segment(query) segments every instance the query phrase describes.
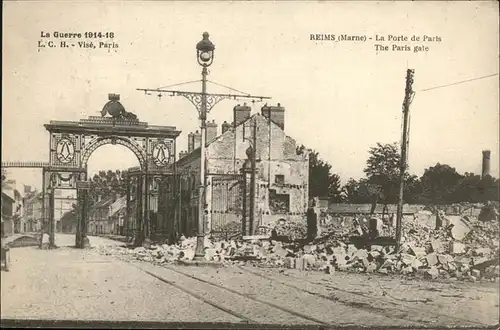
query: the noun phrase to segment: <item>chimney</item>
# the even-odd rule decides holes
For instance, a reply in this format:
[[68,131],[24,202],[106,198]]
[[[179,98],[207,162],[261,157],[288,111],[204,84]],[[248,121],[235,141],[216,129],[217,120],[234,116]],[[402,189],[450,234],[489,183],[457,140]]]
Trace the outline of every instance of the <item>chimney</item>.
[[222,134],[223,134],[228,130],[230,129],[230,124],[228,124],[225,120],[224,123],[220,126],[222,126]]
[[251,109],[251,107],[247,106],[245,102],[243,106],[242,106],[238,104],[238,105],[233,108],[234,118],[233,124],[235,128],[237,126],[250,117]]
[[198,148],[201,147],[201,134],[197,129],[196,131],[193,135],[193,142],[194,140],[193,146],[193,150]]
[[192,152],[194,149],[194,135],[191,131],[188,135],[188,153]]
[[181,159],[187,155],[188,153],[189,155],[189,152],[184,150],[185,151],[180,151],[179,155],[179,159]]
[[278,102],[277,106],[272,106],[264,105],[261,109],[261,113],[264,117],[268,118],[273,122],[279,126],[283,131],[284,129],[284,116],[285,108],[280,105]]
[[208,122],[206,125],[206,143],[208,143],[214,140],[217,136],[217,130],[218,126],[213,119],[212,122]]
[[482,177],[485,177],[486,175],[490,175],[490,150],[483,150],[482,152],[483,156],[482,161]]

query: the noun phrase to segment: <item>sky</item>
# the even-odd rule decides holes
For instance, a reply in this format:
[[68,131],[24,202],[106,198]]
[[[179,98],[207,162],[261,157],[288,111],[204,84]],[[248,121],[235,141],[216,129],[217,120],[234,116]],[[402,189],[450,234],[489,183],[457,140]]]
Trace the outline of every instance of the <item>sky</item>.
[[[209,80],[252,94],[271,97],[270,104],[281,103],[285,108],[285,132],[300,143],[319,152],[321,158],[329,162],[344,183],[351,177],[362,178],[369,149],[377,143],[400,142],[406,69],[415,69],[413,88],[416,92],[410,111],[409,171],[417,176],[438,162],[451,165],[461,172],[481,173],[482,149],[491,149],[491,174],[499,177],[499,80],[496,76],[424,91],[426,89],[498,73],[499,23],[497,2],[300,2],[210,2],[165,2],[161,1],[109,2],[3,1],[2,110],[2,161],[48,161],[49,137],[43,125],[52,120],[76,120],[99,115],[109,93],[118,93],[125,108],[150,124],[175,126],[182,132],[177,141],[177,151],[187,149],[187,134],[198,129],[197,111],[187,100],[181,97],[158,97],[140,92],[136,88],[155,88],[201,79],[201,67],[197,64],[195,46],[206,30],[216,47],[214,61],[209,70]],[[58,48],[38,48],[42,33],[113,32],[117,49]],[[89,161],[89,171],[137,166],[138,162],[132,152],[121,146],[102,146],[94,152]],[[375,51],[376,35],[440,37],[441,42],[382,42],[391,49],[393,44],[411,46],[411,51]],[[9,175],[19,182],[37,187],[41,187],[41,170],[9,169]],[[239,102],[224,100],[215,106],[207,118],[220,123],[232,120],[232,108]],[[362,42],[311,40],[311,34],[362,35],[373,39]],[[181,90],[201,91],[201,83],[178,86]],[[208,92],[227,93],[231,91],[209,83]],[[416,45],[428,46],[430,50],[415,53],[412,48]],[[258,112],[263,104],[254,104],[253,111]]]

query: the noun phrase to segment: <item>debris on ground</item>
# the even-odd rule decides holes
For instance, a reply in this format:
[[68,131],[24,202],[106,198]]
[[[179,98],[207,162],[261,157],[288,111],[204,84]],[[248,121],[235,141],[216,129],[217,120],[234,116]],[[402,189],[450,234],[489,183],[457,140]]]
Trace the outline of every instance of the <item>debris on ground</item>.
[[[422,276],[430,279],[445,278],[474,281],[482,279],[497,281],[500,276],[499,255],[499,221],[486,222],[461,218],[448,218],[441,229],[437,230],[420,223],[416,219],[403,221],[401,251],[396,251],[393,245],[374,244],[361,248],[351,241],[353,237],[366,231],[367,223],[363,219],[347,227],[343,222],[324,224],[321,237],[308,242],[303,239],[307,234],[306,225],[279,223],[268,240],[260,235],[235,239],[205,238],[205,260],[223,262],[227,264],[249,262],[260,267],[274,267],[322,271],[328,274],[333,274],[337,271],[342,271],[390,274],[402,274],[408,276]],[[152,244],[150,248],[138,247],[134,249],[119,247],[103,249],[103,253],[122,256],[125,258],[157,263],[172,263],[178,260],[190,260],[194,257],[196,245],[196,237],[182,237],[176,245],[164,245]],[[385,225],[378,228],[380,234],[389,236],[394,234],[392,227]]]

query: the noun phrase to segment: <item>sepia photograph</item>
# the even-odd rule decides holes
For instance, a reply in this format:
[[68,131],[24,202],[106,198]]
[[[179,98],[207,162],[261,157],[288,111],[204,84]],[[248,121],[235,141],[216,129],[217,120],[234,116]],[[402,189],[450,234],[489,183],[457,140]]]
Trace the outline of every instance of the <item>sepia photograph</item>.
[[500,328],[500,174],[499,3],[495,1],[111,1],[6,0],[2,2],[2,73],[1,326],[6,328],[249,329],[494,329]]

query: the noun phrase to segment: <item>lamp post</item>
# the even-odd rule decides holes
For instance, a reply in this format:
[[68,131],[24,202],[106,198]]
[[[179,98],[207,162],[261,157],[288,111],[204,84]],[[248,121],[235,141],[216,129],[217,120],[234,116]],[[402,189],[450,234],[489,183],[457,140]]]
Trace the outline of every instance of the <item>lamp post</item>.
[[205,175],[206,123],[207,115],[215,105],[224,99],[249,99],[261,101],[265,99],[270,99],[270,97],[262,96],[256,96],[248,94],[229,88],[241,94],[226,94],[216,93],[208,94],[206,88],[208,71],[207,69],[213,62],[215,46],[209,39],[209,32],[203,32],[203,38],[196,46],[198,63],[202,68],[202,93],[157,88],[153,89],[145,88],[138,88],[139,91],[144,91],[146,95],[151,95],[147,92],[157,92],[160,100],[163,93],[167,93],[171,96],[183,96],[193,104],[197,110],[199,114],[201,132],[200,161],[200,174],[199,197],[198,220],[197,243],[194,260],[199,261],[204,259],[204,224],[206,200],[205,197]]
[[200,174],[199,197],[198,227],[197,230],[197,244],[196,246],[194,260],[204,260],[204,212],[206,200],[205,199],[205,156],[206,138],[205,134],[206,128],[207,106],[207,101],[206,84],[208,72],[207,68],[213,63],[215,46],[209,39],[209,32],[203,32],[203,39],[196,44],[197,54],[197,60],[199,65],[202,66],[202,84],[201,105],[199,114],[201,134],[200,159]]

